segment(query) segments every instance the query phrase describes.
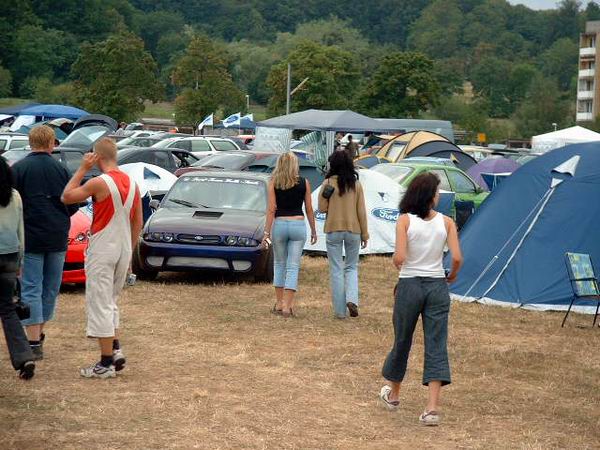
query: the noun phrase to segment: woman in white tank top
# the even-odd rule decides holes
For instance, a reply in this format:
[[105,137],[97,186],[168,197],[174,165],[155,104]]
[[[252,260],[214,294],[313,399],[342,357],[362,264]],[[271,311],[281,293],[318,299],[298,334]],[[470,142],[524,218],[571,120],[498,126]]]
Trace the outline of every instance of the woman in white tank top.
[[[405,375],[414,331],[420,315],[423,321],[425,353],[423,384],[429,386],[429,399],[425,410],[418,420],[425,425],[438,425],[440,421],[439,402],[441,387],[451,383],[447,349],[447,333],[450,298],[447,285],[455,280],[462,262],[457,230],[453,220],[434,210],[439,200],[439,178],[431,173],[425,173],[416,177],[411,183],[400,204],[401,215],[398,220],[396,230],[396,245],[393,261],[399,272],[399,281],[396,288],[393,320],[395,335],[394,345],[385,362],[382,373],[388,384],[381,389],[380,400],[385,407],[391,410],[398,410],[400,388]],[[446,277],[443,265],[444,250],[447,245],[452,255],[452,266],[450,274]]]

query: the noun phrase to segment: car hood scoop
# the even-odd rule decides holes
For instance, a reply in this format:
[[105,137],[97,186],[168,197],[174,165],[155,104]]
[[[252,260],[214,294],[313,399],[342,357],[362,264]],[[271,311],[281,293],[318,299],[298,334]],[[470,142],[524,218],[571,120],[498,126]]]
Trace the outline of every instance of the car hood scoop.
[[220,218],[223,214],[222,212],[208,211],[195,211],[193,215],[194,218],[201,218],[216,219]]

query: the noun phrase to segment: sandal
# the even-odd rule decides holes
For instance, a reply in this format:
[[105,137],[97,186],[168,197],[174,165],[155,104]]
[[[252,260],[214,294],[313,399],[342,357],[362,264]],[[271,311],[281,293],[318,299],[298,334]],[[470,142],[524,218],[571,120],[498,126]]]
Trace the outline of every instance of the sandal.
[[273,314],[277,315],[281,315],[283,312],[283,310],[281,309],[277,309],[277,302],[276,302],[273,307],[270,311]]
[[282,310],[281,315],[285,318],[296,317],[292,309],[291,308],[289,312],[286,312]]

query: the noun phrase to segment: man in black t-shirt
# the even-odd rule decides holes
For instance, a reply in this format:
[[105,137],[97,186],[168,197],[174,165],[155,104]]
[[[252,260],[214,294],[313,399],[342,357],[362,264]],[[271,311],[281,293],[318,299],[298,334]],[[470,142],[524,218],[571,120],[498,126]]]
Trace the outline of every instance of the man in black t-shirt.
[[23,302],[29,305],[31,312],[31,317],[23,322],[36,361],[43,359],[44,324],[53,318],[57,298],[61,283],[70,225],[70,216],[77,211],[76,207],[68,208],[61,202],[61,195],[70,178],[68,170],[51,156],[55,141],[55,134],[51,127],[42,125],[33,128],[29,135],[29,142],[33,152],[13,166],[16,188],[22,197],[23,205],[25,233],[25,251],[22,270],[21,285],[21,294]]

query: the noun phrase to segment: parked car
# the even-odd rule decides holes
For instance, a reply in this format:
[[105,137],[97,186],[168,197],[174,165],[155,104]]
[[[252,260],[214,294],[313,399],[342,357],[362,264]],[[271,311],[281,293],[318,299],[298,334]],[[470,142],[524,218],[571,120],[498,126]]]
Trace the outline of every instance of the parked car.
[[6,132],[4,133],[0,133],[0,155],[7,151],[25,148],[29,143],[27,134]]
[[71,217],[71,224],[68,237],[68,246],[63,271],[62,284],[82,284],[86,281],[84,268],[85,252],[88,242],[91,224],[91,220],[87,215],[79,211]]
[[273,276],[273,259],[272,248],[264,247],[261,242],[266,221],[268,176],[263,174],[226,171],[185,173],[175,184],[158,205],[153,201],[153,207],[157,209],[145,224],[137,251],[133,259],[133,269],[140,279],[153,279],[161,271],[185,271],[212,270],[252,275],[258,280],[271,281]]
[[[266,173],[270,174],[274,169],[279,155],[274,153],[241,151],[231,152],[223,152],[208,156],[191,165],[192,166],[178,169],[175,173],[176,176],[180,176],[185,173],[196,171],[219,170],[228,170],[258,172]],[[299,158],[300,175],[305,178],[310,182],[312,188],[315,189],[323,182],[324,176],[317,166],[313,162]]]
[[417,162],[411,163],[408,158],[400,163],[379,164],[370,169],[388,176],[404,187],[408,187],[411,181],[419,174],[425,172],[431,172],[437,175],[440,179],[440,189],[455,192],[456,196],[456,200],[467,201],[474,201],[476,210],[489,194],[481,188],[464,172],[458,168],[440,164],[426,164]]
[[23,148],[14,150],[10,150],[2,153],[1,157],[5,159],[10,167],[25,157],[30,153],[30,150]]
[[162,141],[152,146],[154,148],[177,148],[191,152],[200,157],[223,151],[231,151],[240,150],[240,147],[230,139],[215,137],[193,136],[191,137],[176,137]]
[[165,149],[149,147],[150,148],[128,148],[118,151],[117,156],[117,161],[119,165],[141,162],[158,166],[173,173],[178,169],[184,167],[188,167],[199,160],[195,155],[187,151],[176,148],[171,149],[169,148]]
[[100,115],[89,115],[81,118],[75,123],[71,132],[61,143],[55,150],[77,150],[85,152],[91,151],[95,143],[100,139],[113,133],[117,128],[117,123],[111,117]]
[[119,149],[131,147],[149,147],[162,141],[174,137],[184,137],[189,135],[176,133],[164,132],[158,132],[147,136],[127,137],[118,142],[117,146]]
[[109,137],[113,139],[117,142],[120,142],[126,139],[130,139],[146,137],[153,135],[155,132],[147,130],[143,130],[127,131],[122,130],[109,135]]

